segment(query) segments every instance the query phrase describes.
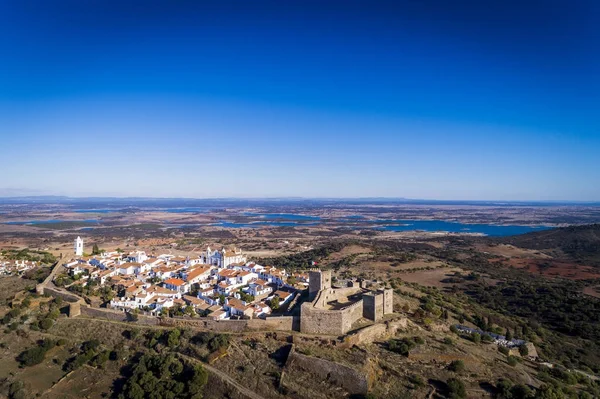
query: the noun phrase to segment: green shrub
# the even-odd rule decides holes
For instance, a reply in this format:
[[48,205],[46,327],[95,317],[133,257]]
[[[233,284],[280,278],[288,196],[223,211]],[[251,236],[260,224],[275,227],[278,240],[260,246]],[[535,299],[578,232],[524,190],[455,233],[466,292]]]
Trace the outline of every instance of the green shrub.
[[507,361],[509,365],[513,367],[517,365],[519,363],[519,359],[515,356],[510,355],[507,357]]
[[494,341],[492,337],[491,336],[487,334],[483,334],[481,337],[481,341],[485,343],[490,343]]
[[528,347],[526,345],[522,345],[520,346],[519,347],[519,352],[521,355],[522,356],[528,356],[529,352]]
[[39,327],[43,330],[48,330],[53,326],[54,322],[51,318],[45,318],[39,322]]
[[52,349],[55,345],[55,342],[51,340],[43,340],[38,346],[30,348],[20,353],[17,360],[23,368],[24,367],[32,366],[40,363],[43,361],[48,350]]
[[466,398],[466,389],[464,383],[460,380],[456,378],[452,378],[447,381],[448,389],[448,397],[452,399],[462,399]]
[[463,361],[461,360],[455,360],[451,362],[448,367],[449,370],[458,373],[464,371],[465,367],[465,365]]

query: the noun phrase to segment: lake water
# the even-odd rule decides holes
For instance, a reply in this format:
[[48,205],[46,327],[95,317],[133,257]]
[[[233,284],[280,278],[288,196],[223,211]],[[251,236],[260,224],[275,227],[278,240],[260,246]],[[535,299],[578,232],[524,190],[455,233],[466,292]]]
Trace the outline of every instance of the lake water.
[[319,223],[308,223],[288,222],[266,221],[262,222],[244,223],[235,223],[223,221],[216,223],[210,225],[217,226],[233,228],[248,228],[271,227],[291,227],[314,226]]
[[276,213],[254,213],[246,212],[242,214],[245,216],[258,217],[262,219],[271,220],[276,220],[280,219],[284,220],[301,221],[311,221],[320,220],[321,218],[317,216],[306,215],[298,214]]
[[184,207],[182,208],[169,208],[159,209],[159,211],[162,211],[172,213],[206,213],[208,208],[204,207]]
[[82,223],[80,222],[87,223],[97,223],[98,221],[97,219],[75,220],[52,219],[48,220],[36,220],[22,221],[18,221],[4,222],[4,224],[13,225],[37,225],[44,224],[65,223],[75,222]]
[[386,231],[416,231],[439,232],[464,233],[473,233],[484,234],[488,236],[506,236],[522,234],[537,231],[545,230],[549,228],[544,226],[530,226],[508,225],[474,224],[467,224],[454,222],[435,220],[378,220],[374,222],[385,225],[374,228]]
[[123,209],[76,209],[78,210],[74,210],[74,212],[79,213],[98,213],[105,214],[114,212],[118,212],[122,210]]

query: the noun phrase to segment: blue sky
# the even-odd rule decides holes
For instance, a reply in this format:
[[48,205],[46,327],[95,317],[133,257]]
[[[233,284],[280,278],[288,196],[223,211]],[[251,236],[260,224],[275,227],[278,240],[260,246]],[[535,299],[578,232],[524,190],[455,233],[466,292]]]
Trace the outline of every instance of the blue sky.
[[600,200],[600,3],[593,1],[474,1],[257,1],[249,2],[153,1],[34,1],[0,2],[0,195],[38,194],[131,196],[240,197],[298,196],[315,197],[391,197],[488,200]]

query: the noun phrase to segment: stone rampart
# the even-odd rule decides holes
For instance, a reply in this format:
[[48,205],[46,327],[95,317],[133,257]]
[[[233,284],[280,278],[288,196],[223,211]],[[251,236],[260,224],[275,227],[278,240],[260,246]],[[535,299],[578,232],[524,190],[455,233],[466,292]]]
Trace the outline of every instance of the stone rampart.
[[302,303],[301,312],[300,331],[304,333],[332,335],[343,335],[349,331],[354,323],[362,317],[362,310],[363,304],[361,300],[345,308],[338,310],[330,310],[317,307],[312,303]]
[[222,332],[236,332],[259,331],[292,331],[298,328],[298,318],[293,316],[286,316],[282,317],[269,317],[265,319],[233,320],[214,320],[207,318],[160,318],[159,324],[165,326],[194,328],[211,331]]
[[70,303],[81,302],[85,303],[83,299],[75,294],[67,291],[63,289],[56,287],[43,286],[41,294],[50,296],[55,297],[59,297],[65,301]]
[[[294,371],[299,370],[313,374],[321,380],[326,380],[345,389],[349,394],[363,395],[367,393],[368,389],[368,381],[367,374],[345,365],[331,361],[319,358],[304,355],[296,352],[292,344],[286,363],[285,367],[287,375],[293,375]],[[281,381],[285,386],[285,380]]]
[[[94,318],[103,319],[111,321],[124,322],[132,322],[134,321],[131,314],[121,311],[109,309],[99,308],[94,308],[87,306],[81,306],[80,311],[81,315]],[[153,316],[137,315],[137,321],[134,322],[138,324],[149,325],[159,325],[159,319]]]
[[409,326],[409,321],[406,317],[401,319],[389,321],[388,322],[375,324],[361,329],[345,337],[344,342],[344,346],[349,346],[372,343],[376,341],[385,340],[396,335],[399,330],[406,330]]
[[[159,317],[138,314],[136,323],[147,325],[158,325],[172,327],[191,328],[219,332],[238,332],[261,331],[288,331],[299,330],[299,318],[294,316],[268,317],[264,319],[234,320],[215,320],[207,318]],[[133,322],[132,314],[126,312],[110,309],[98,308],[94,308],[87,306],[80,306],[80,314],[84,316],[120,322]]]
[[316,298],[313,302],[314,306],[318,307],[327,308],[329,302],[336,301],[343,302],[347,300],[347,297],[355,294],[361,291],[361,289],[357,287],[350,287],[346,288],[328,288],[323,290],[319,292]]

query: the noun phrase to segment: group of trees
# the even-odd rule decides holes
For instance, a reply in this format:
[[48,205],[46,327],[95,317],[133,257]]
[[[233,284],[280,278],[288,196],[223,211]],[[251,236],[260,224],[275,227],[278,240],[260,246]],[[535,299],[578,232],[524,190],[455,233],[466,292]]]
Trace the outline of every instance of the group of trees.
[[99,341],[95,339],[84,342],[80,347],[79,353],[67,360],[64,366],[64,371],[72,371],[80,367],[85,364],[88,364],[94,367],[103,367],[104,365],[109,359],[116,360],[117,357],[116,352],[107,350],[102,348]]
[[18,355],[16,359],[19,363],[21,367],[26,367],[35,365],[41,363],[45,358],[46,353],[51,349],[58,345],[62,345],[66,342],[62,340],[56,341],[48,339],[45,339],[38,342],[37,345],[22,352]]
[[398,353],[404,356],[408,356],[410,350],[414,348],[418,345],[424,344],[424,341],[422,337],[417,336],[417,337],[397,339],[390,339],[387,343],[387,348],[391,351]]
[[314,249],[289,255],[271,258],[265,258],[257,259],[257,263],[271,265],[279,268],[283,268],[291,270],[295,270],[308,269],[314,267],[312,262],[321,260],[333,253],[339,251],[345,247],[348,243],[340,242],[330,243]]
[[203,389],[209,379],[206,371],[200,364],[193,366],[183,362],[171,354],[165,356],[145,354],[141,356],[123,387],[122,392],[118,394],[118,399],[157,399],[168,398],[201,399]]
[[152,331],[153,330],[148,331],[145,336],[145,341],[146,346],[154,349],[158,349],[159,345],[168,347],[173,348],[177,347],[180,343],[181,331],[177,328],[163,331],[156,330]]
[[256,298],[252,295],[245,293],[240,287],[240,289],[238,292],[242,301],[249,303],[253,302],[255,299]]
[[228,347],[229,345],[229,336],[225,334],[220,334],[209,332],[201,332],[192,337],[191,342],[196,345],[205,346],[210,352],[214,352],[219,351]]

